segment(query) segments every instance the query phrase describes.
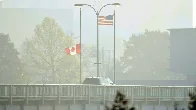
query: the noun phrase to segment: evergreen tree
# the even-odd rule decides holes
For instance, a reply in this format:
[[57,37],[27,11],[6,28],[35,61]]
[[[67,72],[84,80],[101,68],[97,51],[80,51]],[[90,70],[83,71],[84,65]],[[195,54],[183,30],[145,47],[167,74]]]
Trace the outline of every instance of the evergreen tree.
[[127,99],[126,99],[124,94],[123,94],[119,91],[117,91],[117,93],[115,97],[114,102],[112,106],[112,108],[111,108],[107,106],[105,106],[105,110],[135,110],[135,108],[134,107],[128,108],[128,103],[129,103]]
[[188,106],[189,110],[196,110],[196,87],[194,91],[195,92],[190,92],[189,94],[190,102],[189,100],[189,105]]
[[20,78],[21,74],[19,72],[21,64],[19,57],[18,58],[19,52],[14,48],[14,44],[11,41],[9,37],[10,36],[2,33],[0,33],[0,83],[4,83],[8,84],[12,83],[16,83],[20,82],[21,79]]

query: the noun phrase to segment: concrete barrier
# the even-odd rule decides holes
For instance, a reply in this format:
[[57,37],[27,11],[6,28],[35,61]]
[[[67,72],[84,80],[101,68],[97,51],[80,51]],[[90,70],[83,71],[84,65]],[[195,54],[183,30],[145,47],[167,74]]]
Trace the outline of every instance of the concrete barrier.
[[37,107],[35,106],[24,106],[24,110],[37,110]]
[[0,106],[0,110],[5,110],[5,106]]
[[12,105],[10,106],[6,106],[6,110],[21,110],[20,106]]
[[64,105],[66,106],[62,105],[57,105],[56,107],[55,105],[55,110],[69,110],[69,106],[67,105],[68,106]]
[[39,106],[39,110],[53,110],[53,107],[51,106]]
[[86,104],[85,106],[85,110],[99,110],[99,106],[95,104]]

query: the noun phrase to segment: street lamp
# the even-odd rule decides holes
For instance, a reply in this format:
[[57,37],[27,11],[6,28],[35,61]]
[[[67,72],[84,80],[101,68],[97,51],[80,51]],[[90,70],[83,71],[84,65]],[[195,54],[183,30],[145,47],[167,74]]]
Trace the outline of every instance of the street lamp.
[[81,47],[82,47],[81,43],[82,45],[81,36],[81,6],[85,5],[83,4],[77,4],[73,5],[76,7],[80,7],[80,85],[82,82],[81,83],[82,72],[82,68],[81,61],[82,63],[81,58],[82,52]]
[[[101,7],[100,10],[96,10],[92,5],[84,4],[75,4],[74,6],[78,7],[87,6],[88,6],[93,9],[96,14],[97,18],[97,63],[94,64],[97,64],[97,77],[99,77],[99,64],[102,64],[100,63],[99,62],[99,33],[98,22],[98,18],[101,11],[104,7],[111,5],[116,6],[120,6],[120,3],[114,3],[110,4],[107,4]],[[80,18],[81,19],[81,15]],[[81,20],[79,21],[81,22]],[[81,8],[80,9],[81,11]],[[81,29],[81,26],[80,27]],[[81,40],[81,37],[80,38]]]
[[120,3],[114,3],[111,5],[120,6]]
[[87,4],[76,4],[73,6],[78,7],[80,7],[85,5]]

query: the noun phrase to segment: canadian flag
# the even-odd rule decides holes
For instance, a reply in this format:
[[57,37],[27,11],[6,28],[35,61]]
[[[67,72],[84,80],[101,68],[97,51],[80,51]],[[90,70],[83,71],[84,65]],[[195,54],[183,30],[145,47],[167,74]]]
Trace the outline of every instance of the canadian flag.
[[71,47],[65,48],[65,53],[66,51],[67,55],[73,55],[80,54],[80,44],[76,44],[75,46]]

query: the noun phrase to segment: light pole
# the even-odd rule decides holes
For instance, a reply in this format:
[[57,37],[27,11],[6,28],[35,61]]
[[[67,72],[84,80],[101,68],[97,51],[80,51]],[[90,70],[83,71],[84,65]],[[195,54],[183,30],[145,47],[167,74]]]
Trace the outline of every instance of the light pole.
[[97,64],[97,77],[99,77],[99,64],[101,64],[99,61],[99,33],[98,22],[98,18],[101,11],[104,7],[111,5],[115,6],[119,6],[121,4],[119,3],[113,3],[111,4],[107,4],[101,7],[100,10],[97,11],[93,6],[86,4],[75,4],[74,6],[80,7],[84,6],[88,6],[92,8],[96,14],[97,18],[97,62],[94,64]]
[[[80,9],[80,85],[82,83],[81,79],[82,81],[81,77],[82,79],[82,67],[81,62],[82,64],[81,58],[82,54],[81,50],[82,51],[81,49],[82,45],[81,46],[82,42],[81,39],[82,41],[81,36],[81,13],[82,15],[81,10],[81,6]],[[73,5],[76,6],[78,5]]]
[[116,47],[115,49],[116,40],[115,27],[116,24],[115,23],[116,20],[115,15],[115,9],[114,11],[114,72],[113,79],[114,85],[116,83],[116,79],[115,76],[116,78],[116,73],[115,68],[116,70],[115,66],[116,68],[115,63],[115,51]]
[[81,75],[82,71],[82,66],[81,64],[82,60],[81,62],[82,51],[81,53],[82,49],[81,51],[82,43],[81,39],[82,41],[81,36],[81,7],[80,10],[80,85],[82,83],[81,79],[82,81],[81,77],[82,79],[82,73]]

